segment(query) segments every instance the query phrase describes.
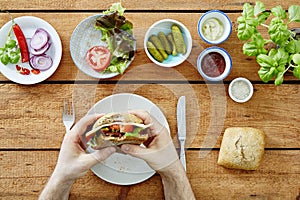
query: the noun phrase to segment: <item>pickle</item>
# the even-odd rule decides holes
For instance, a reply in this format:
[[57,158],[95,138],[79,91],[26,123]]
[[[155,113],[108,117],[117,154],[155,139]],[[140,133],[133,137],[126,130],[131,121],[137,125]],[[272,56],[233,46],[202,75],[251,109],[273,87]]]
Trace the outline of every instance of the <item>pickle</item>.
[[171,45],[172,51],[172,55],[175,56],[177,55],[176,45],[175,44],[172,33],[171,33],[167,35],[167,38]]
[[164,60],[163,56],[161,54],[156,48],[154,44],[152,42],[148,41],[147,44],[147,48],[150,53],[153,57],[155,59],[159,62],[163,62]]
[[186,44],[185,44],[183,36],[181,31],[179,27],[175,24],[173,24],[171,28],[172,32],[172,33],[176,47],[176,48],[179,54],[180,53],[185,54],[186,52]]
[[172,50],[169,42],[166,37],[166,36],[163,32],[159,32],[158,34],[158,38],[159,38],[162,44],[164,49],[166,52],[166,53],[170,55],[172,52]]
[[156,48],[160,53],[162,55],[164,59],[167,59],[168,57],[168,55],[164,49],[164,48],[159,38],[155,35],[151,35],[149,39],[154,45]]

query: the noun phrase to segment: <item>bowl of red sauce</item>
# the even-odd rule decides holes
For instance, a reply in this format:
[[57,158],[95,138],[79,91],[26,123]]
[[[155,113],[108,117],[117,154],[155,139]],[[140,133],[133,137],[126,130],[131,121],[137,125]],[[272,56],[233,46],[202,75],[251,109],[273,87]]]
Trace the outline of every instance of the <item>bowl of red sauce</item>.
[[197,68],[200,74],[205,80],[210,81],[221,81],[226,78],[229,74],[231,70],[232,66],[232,61],[231,57],[227,51],[225,49],[218,47],[213,46],[206,49],[199,54],[197,61]]

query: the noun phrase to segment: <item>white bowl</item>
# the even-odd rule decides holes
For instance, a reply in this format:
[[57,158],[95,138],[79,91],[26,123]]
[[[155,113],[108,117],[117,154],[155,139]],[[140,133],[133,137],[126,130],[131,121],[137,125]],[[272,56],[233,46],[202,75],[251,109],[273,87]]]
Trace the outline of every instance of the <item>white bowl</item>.
[[[222,43],[227,40],[231,33],[232,29],[232,25],[230,20],[228,16],[224,13],[218,10],[212,10],[203,14],[200,18],[198,22],[198,33],[202,40],[207,43],[210,44],[218,44]],[[210,39],[205,36],[203,32],[203,26],[206,21],[207,20],[211,18],[215,18],[220,22],[223,24],[223,28],[224,28],[223,32],[221,36],[215,40]]]
[[253,94],[253,86],[251,82],[248,79],[241,77],[234,79],[230,84],[228,89],[229,95],[235,102],[242,103],[249,101]]
[[[192,47],[192,38],[190,33],[186,26],[181,23],[181,22],[171,19],[164,19],[154,23],[147,31],[144,38],[144,45],[145,51],[150,60],[156,64],[163,67],[172,67],[176,66],[180,64],[186,60],[190,54]],[[187,49],[186,53],[184,54],[179,54],[175,56],[169,55],[167,59],[162,62],[159,62],[153,58],[153,57],[149,52],[147,48],[147,42],[150,36],[154,34],[156,35],[161,31],[165,33],[166,35],[171,32],[171,27],[173,24],[177,24],[181,30]]]
[[[232,66],[232,61],[230,56],[228,52],[224,49],[219,47],[213,46],[214,47],[210,47],[202,51],[198,57],[197,62],[197,67],[198,71],[203,78],[208,81],[213,81],[213,82],[217,81],[221,81],[226,78],[229,74],[231,70]],[[217,76],[210,76],[205,73],[202,68],[202,61],[204,57],[211,53],[217,53],[221,54],[224,59],[225,63],[225,68],[222,74],[221,74]]]

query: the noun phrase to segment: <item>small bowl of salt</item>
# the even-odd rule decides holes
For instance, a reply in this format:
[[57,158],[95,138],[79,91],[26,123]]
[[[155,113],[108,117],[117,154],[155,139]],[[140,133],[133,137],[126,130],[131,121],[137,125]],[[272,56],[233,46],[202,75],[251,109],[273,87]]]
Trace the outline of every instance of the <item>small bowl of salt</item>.
[[235,79],[230,83],[229,88],[229,96],[235,101],[239,103],[243,103],[249,101],[253,94],[253,86],[251,82],[248,79],[240,77]]

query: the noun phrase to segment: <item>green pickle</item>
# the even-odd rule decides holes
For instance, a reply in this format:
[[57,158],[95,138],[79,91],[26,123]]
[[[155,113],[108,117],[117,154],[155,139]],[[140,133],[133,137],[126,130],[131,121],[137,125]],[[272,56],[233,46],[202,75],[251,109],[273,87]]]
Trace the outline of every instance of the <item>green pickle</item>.
[[174,41],[172,33],[171,33],[167,35],[167,38],[170,43],[172,47],[172,56],[176,56],[177,54],[176,46]]
[[173,24],[171,28],[172,33],[173,37],[176,47],[176,48],[179,54],[180,53],[185,54],[187,50],[182,33],[179,27],[175,24]]
[[165,59],[169,58],[168,57],[168,55],[165,50],[162,43],[159,38],[155,35],[151,35],[149,39],[151,43],[152,42],[156,48],[160,53],[163,57]]
[[163,46],[163,47],[167,54],[170,54],[168,55],[172,54],[172,50],[169,42],[166,37],[166,36],[163,32],[159,32],[158,34],[158,38],[159,38]]
[[161,54],[156,48],[154,44],[152,42],[148,41],[147,44],[147,48],[150,53],[153,57],[155,59],[160,62],[163,62],[164,60],[163,56]]

